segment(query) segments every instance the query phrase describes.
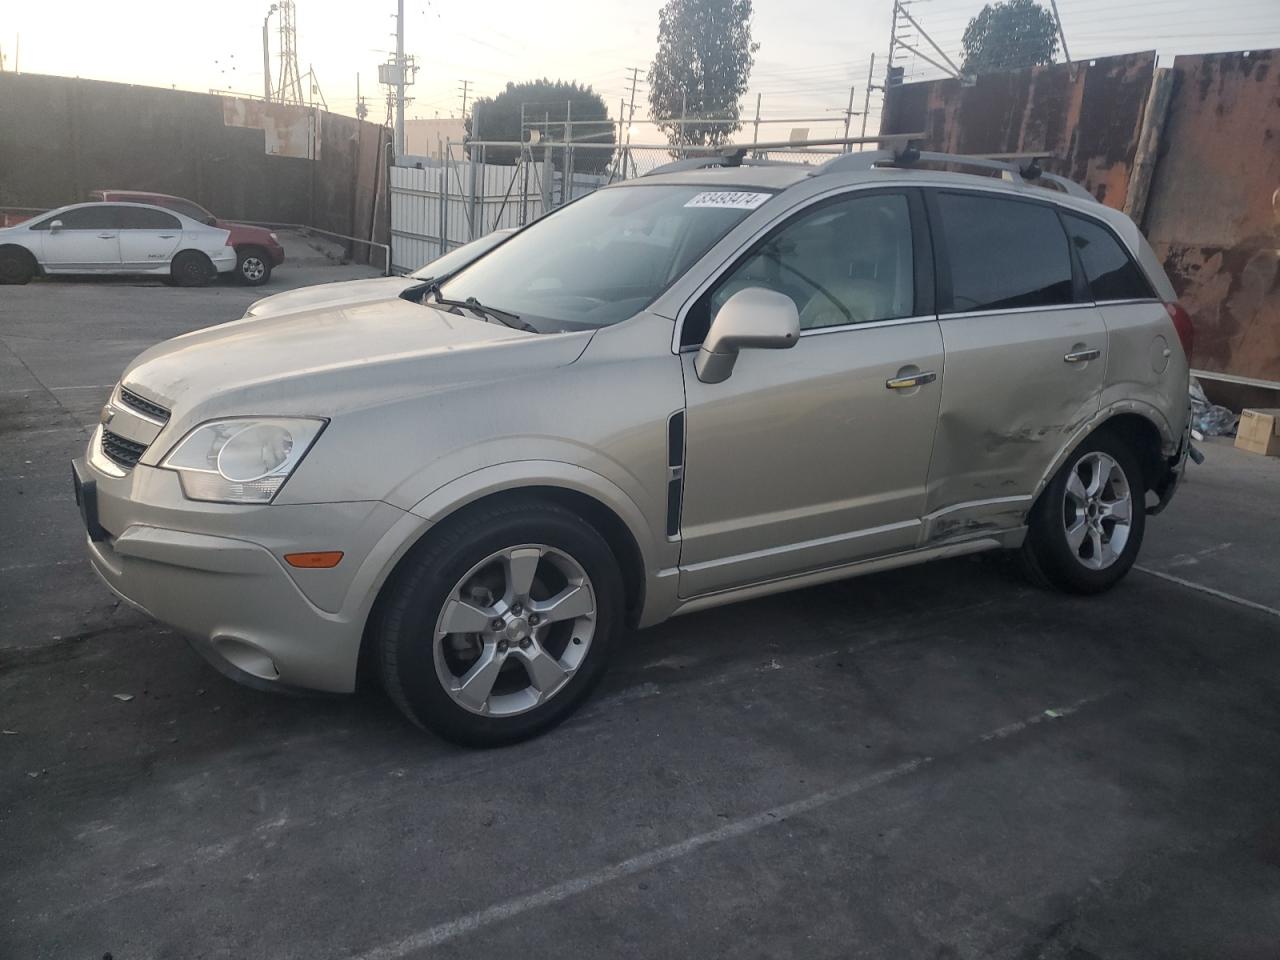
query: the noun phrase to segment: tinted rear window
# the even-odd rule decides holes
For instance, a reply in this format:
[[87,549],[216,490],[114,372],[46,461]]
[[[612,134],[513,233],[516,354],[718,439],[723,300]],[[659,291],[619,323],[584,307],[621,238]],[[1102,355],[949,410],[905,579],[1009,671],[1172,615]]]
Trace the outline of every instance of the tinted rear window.
[[946,251],[950,265],[952,292],[951,312],[970,312],[1067,304],[1074,302],[1071,261],[1066,235],[1053,207],[978,194],[940,193],[937,198],[942,217]]
[[1144,274],[1112,233],[1100,224],[1080,217],[1064,213],[1063,218],[1073,245],[1081,261],[1094,301],[1106,301],[1154,298],[1154,293]]

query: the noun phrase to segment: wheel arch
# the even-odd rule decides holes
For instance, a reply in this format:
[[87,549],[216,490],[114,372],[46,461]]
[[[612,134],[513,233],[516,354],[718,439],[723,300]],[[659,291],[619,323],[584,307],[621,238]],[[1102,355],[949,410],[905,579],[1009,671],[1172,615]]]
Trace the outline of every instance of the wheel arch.
[[1107,409],[1080,431],[1062,448],[1041,477],[1034,492],[1033,500],[1038,499],[1062,465],[1087,439],[1104,431],[1119,437],[1131,446],[1142,467],[1144,484],[1147,490],[1155,489],[1162,479],[1163,473],[1168,467],[1168,449],[1178,445],[1166,419],[1155,409],[1144,404],[1124,403]]
[[10,242],[2,242],[0,245],[0,254],[15,252],[27,258],[30,262],[36,276],[43,275],[43,269],[37,256],[31,249],[20,243]]
[[426,499],[412,512],[420,516],[429,516],[430,524],[402,546],[381,576],[362,631],[358,671],[362,677],[368,677],[375,666],[373,655],[375,644],[371,639],[381,609],[398,572],[414,553],[429,543],[451,521],[505,500],[530,498],[569,509],[580,516],[603,536],[618,561],[623,580],[628,625],[634,626],[640,619],[647,597],[647,559],[636,533],[618,509],[594,493],[563,483],[541,480],[473,491],[473,495],[461,497],[442,507],[436,493]]

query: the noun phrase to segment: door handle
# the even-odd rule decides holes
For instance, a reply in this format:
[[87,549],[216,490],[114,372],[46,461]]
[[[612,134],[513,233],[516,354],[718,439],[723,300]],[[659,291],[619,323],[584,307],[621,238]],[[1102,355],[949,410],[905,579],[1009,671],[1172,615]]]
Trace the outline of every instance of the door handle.
[[177,235],[168,234],[170,235],[159,235],[160,240],[161,239],[171,239],[175,237]]
[[1064,356],[1064,362],[1071,363],[1078,363],[1090,361],[1099,358],[1101,350],[1096,347],[1071,351]]
[[115,239],[116,234],[101,234],[97,235],[99,239]]
[[892,378],[886,381],[885,385],[887,389],[897,390],[910,389],[934,382],[937,378],[936,373],[931,371],[924,371],[911,375]]

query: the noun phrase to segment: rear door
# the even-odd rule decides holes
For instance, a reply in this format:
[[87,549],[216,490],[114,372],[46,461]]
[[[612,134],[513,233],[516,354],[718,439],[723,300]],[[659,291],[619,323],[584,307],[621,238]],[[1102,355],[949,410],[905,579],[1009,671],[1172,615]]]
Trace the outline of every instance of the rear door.
[[1098,410],[1107,359],[1107,332],[1071,250],[1057,207],[1047,202],[979,191],[931,191],[929,208],[938,254],[939,313],[946,360],[946,376],[929,479],[925,537],[935,541],[1021,525],[1039,480],[1078,428]]
[[122,208],[122,227],[119,234],[122,269],[147,271],[167,266],[182,240],[182,227],[177,217],[160,209],[136,206]]
[[[42,226],[44,237],[42,264],[48,272],[114,272],[120,270],[119,236],[121,223],[121,207],[108,204],[94,204],[68,210]],[[52,225],[54,219],[61,221],[61,226],[55,229]]]
[[[1105,407],[1120,401],[1142,401],[1166,416],[1170,410],[1180,412],[1186,409],[1187,360],[1179,348],[1165,305],[1132,255],[1111,228],[1096,218],[1064,211],[1062,217],[1089,286],[1089,291],[1107,328],[1109,353],[1101,404]],[[1171,425],[1171,433],[1178,437],[1180,422]]]

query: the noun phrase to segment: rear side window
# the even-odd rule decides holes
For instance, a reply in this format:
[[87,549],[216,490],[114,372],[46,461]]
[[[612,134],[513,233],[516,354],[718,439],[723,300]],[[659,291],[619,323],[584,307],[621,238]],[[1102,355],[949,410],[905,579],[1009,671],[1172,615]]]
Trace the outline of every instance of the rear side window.
[[950,266],[952,293],[951,312],[976,312],[1005,309],[1049,306],[1074,303],[1071,260],[1067,238],[1055,210],[1050,206],[977,194],[939,193],[936,197],[941,214],[945,248]]
[[161,198],[156,201],[156,205],[165,207],[200,223],[211,224],[215,218],[205,209],[191,202],[175,198]]
[[121,226],[126,229],[142,229],[155,230],[159,229],[174,230],[180,229],[180,224],[176,217],[162,211],[137,207],[125,207],[121,209],[123,217]]
[[1063,217],[1071,242],[1080,260],[1089,285],[1092,298],[1097,301],[1152,299],[1155,295],[1144,274],[1112,233],[1100,224],[1087,219],[1064,213]]

